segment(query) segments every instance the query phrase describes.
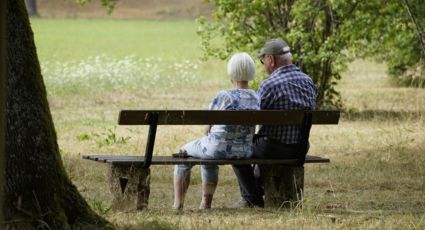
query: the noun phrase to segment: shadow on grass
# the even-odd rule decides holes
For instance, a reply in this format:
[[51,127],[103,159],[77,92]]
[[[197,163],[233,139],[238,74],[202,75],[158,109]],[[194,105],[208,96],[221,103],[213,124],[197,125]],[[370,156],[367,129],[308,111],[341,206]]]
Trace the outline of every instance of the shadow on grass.
[[348,109],[350,110],[347,110],[342,113],[342,117],[347,120],[353,121],[358,120],[373,120],[371,119],[378,120],[401,120],[416,119],[425,118],[425,111],[404,111],[382,110],[364,110],[360,111],[352,110]]
[[157,220],[153,220],[151,221],[147,221],[137,224],[138,225],[133,228],[136,229],[143,229],[160,230],[178,229],[180,228],[176,225],[165,221]]

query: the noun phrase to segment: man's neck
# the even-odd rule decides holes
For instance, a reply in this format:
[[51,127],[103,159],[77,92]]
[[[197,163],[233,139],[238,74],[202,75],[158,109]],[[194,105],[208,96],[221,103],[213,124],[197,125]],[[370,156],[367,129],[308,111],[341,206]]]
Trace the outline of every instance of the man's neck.
[[276,68],[274,68],[272,72],[269,74],[271,75],[278,69],[286,67],[292,65],[292,62],[287,62],[289,63],[283,64],[276,66]]
[[288,60],[283,60],[282,62],[277,65],[276,69],[286,66],[288,66],[292,64],[292,62]]

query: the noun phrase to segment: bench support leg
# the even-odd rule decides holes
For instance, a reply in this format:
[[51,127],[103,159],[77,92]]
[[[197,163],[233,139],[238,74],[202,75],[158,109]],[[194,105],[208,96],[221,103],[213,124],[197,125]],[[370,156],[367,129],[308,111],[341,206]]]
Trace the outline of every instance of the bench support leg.
[[278,208],[285,207],[295,207],[300,205],[303,198],[304,176],[304,167],[302,166],[271,165],[269,166],[263,168],[265,168],[262,172],[262,179],[264,183],[265,199],[265,207],[274,207]]
[[150,168],[144,168],[131,166],[117,165],[111,165],[108,177],[110,186],[110,190],[114,197],[113,202],[113,209],[116,210],[126,211],[137,210],[141,210],[147,207],[149,198],[150,190]]

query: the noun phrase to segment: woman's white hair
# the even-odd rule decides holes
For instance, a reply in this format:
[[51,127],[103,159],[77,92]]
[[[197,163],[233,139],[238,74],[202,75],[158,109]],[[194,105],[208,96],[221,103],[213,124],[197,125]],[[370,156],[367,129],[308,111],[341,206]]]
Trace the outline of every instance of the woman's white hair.
[[230,79],[236,81],[247,81],[254,80],[255,76],[255,65],[254,61],[250,55],[244,52],[240,52],[242,53],[237,53],[232,56],[228,62],[227,67],[227,72]]

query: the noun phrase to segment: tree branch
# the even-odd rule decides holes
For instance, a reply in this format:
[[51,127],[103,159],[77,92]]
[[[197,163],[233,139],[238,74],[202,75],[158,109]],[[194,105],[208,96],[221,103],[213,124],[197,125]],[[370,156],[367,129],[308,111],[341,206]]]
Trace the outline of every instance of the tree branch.
[[423,32],[417,22],[416,19],[411,11],[411,8],[407,0],[401,0],[402,4],[404,3],[404,4],[409,15],[416,28],[416,30],[420,44],[422,53],[422,56],[425,60],[425,40],[423,34]]

